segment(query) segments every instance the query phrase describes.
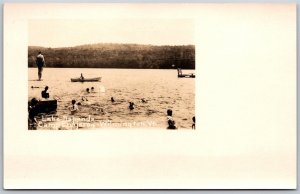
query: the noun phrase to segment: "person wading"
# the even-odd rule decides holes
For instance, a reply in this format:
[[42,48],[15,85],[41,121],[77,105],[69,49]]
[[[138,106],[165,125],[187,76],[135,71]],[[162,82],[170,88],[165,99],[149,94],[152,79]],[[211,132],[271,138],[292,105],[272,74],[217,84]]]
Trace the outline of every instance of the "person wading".
[[38,69],[38,80],[41,81],[43,68],[45,65],[45,61],[44,57],[41,52],[39,52],[36,58],[36,62]]

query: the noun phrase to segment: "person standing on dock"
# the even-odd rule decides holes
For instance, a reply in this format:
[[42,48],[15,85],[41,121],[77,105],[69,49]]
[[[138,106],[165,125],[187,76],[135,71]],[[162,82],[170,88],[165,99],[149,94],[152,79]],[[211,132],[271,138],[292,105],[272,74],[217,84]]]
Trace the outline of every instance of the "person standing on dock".
[[40,50],[36,58],[36,62],[38,69],[38,80],[41,81],[43,68],[45,65],[45,61],[44,57],[41,52]]

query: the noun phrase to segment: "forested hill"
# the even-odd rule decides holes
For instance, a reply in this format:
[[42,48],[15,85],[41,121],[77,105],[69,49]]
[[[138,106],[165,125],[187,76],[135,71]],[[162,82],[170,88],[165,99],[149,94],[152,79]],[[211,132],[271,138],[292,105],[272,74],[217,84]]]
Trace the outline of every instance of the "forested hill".
[[35,58],[39,51],[44,55],[47,67],[82,68],[132,68],[155,69],[167,69],[179,67],[186,69],[195,69],[195,45],[171,46],[158,46],[150,45],[128,44],[106,44],[94,44],[71,47],[55,48],[50,48],[31,46],[28,47],[28,67],[36,67]]

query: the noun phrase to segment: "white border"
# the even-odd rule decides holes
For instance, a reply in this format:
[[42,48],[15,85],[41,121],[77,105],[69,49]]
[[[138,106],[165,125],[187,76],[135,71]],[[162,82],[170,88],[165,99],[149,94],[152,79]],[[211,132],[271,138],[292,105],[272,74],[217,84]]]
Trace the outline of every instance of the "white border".
[[[187,188],[216,189],[254,189],[271,188],[276,189],[295,188],[296,184],[296,22],[296,5],[285,5],[197,4],[122,4],[75,4],[71,5],[63,4],[6,4],[4,8],[4,187],[15,189],[25,188],[104,189],[183,189]],[[43,19],[72,19],[107,18],[149,18],[177,18],[188,17],[196,20],[196,50],[197,76],[196,115],[201,115],[195,131],[138,131],[134,130],[94,131],[75,132],[71,131],[58,132],[48,131],[27,131],[26,109],[27,95],[27,69],[27,20],[36,18]],[[256,40],[257,36],[269,41],[269,45]],[[237,51],[247,51],[238,54],[245,54],[243,59],[237,59]],[[241,45],[236,39],[244,41]]]

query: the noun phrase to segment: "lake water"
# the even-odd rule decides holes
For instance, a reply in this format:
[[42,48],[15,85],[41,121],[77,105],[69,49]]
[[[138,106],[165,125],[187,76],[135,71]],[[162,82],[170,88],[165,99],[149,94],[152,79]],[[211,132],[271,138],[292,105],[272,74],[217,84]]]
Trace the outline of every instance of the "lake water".
[[[42,81],[37,81],[37,68],[29,68],[28,73],[28,101],[34,97],[41,99],[41,92],[45,86],[49,87],[50,98],[59,96],[57,112],[52,114],[38,116],[38,129],[50,129],[103,128],[157,128],[166,129],[167,125],[166,116],[167,109],[172,109],[175,122],[178,129],[191,129],[192,123],[192,117],[195,116],[195,79],[189,78],[177,78],[177,70],[129,69],[88,69],[66,68],[44,68],[43,73]],[[71,82],[69,78],[75,78],[80,76],[81,72],[85,78],[94,77],[102,77],[101,82]],[[78,106],[79,111],[72,115],[70,109],[72,98],[83,104]],[[131,110],[128,108],[130,100],[135,103],[135,109]],[[95,93],[87,93],[86,88],[95,87]],[[192,73],[192,70],[187,70],[183,73]],[[111,101],[111,96],[116,100],[113,104]],[[143,97],[148,103],[140,101]],[[82,97],[86,97],[87,101],[82,101]],[[38,87],[40,88],[31,88],[31,86]],[[75,123],[78,125],[71,125]]]

